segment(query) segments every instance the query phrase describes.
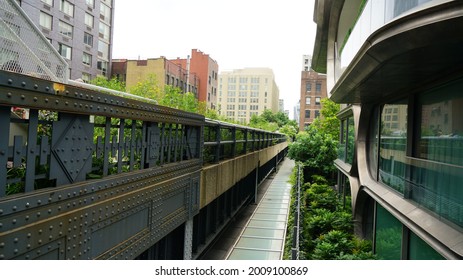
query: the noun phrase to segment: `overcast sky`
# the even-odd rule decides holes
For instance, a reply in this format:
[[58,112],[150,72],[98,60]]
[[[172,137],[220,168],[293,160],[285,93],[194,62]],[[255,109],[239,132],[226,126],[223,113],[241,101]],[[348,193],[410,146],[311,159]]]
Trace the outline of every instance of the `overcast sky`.
[[220,72],[224,70],[240,69],[248,67],[268,67],[273,69],[280,92],[280,97],[285,103],[285,109],[290,110],[291,119],[293,107],[299,99],[300,83],[300,73],[302,69],[302,54],[312,55],[316,26],[313,20],[313,12],[314,0],[149,0],[117,0],[115,6],[113,58],[142,59],[164,57],[171,59],[179,57],[184,58],[191,54],[191,49],[197,49],[205,53],[218,62]]

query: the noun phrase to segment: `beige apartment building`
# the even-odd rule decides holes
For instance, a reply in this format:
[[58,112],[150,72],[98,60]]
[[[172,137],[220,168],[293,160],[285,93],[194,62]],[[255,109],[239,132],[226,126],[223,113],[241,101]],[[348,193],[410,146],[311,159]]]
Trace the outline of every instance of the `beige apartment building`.
[[218,102],[219,106],[218,110],[220,114],[243,123],[249,123],[252,115],[260,115],[265,109],[269,109],[276,114],[279,109],[279,90],[275,81],[275,77],[272,69],[268,68],[245,68],[243,69],[237,69],[229,71],[224,71],[219,74],[219,91]]

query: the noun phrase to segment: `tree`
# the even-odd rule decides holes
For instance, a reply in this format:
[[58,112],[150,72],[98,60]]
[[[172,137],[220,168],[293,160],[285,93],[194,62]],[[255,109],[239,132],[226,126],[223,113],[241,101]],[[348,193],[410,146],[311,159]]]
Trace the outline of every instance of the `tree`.
[[323,133],[330,134],[335,140],[339,140],[340,126],[340,121],[337,117],[337,113],[338,113],[340,109],[340,105],[335,103],[331,100],[327,98],[321,100],[322,107],[321,112],[321,118],[316,118],[311,125],[317,127],[319,131]]
[[134,86],[130,89],[130,93],[136,95],[147,98],[159,101],[159,100],[163,94],[163,89],[160,88],[157,80],[155,76],[156,75],[149,75],[149,76],[146,80],[139,82]]
[[321,175],[327,177],[331,177],[332,173],[335,169],[333,162],[337,157],[337,141],[332,138],[332,135],[319,130],[316,126],[309,126],[305,132],[300,132],[296,137],[296,141],[289,146],[288,156],[292,159],[303,163],[304,167],[304,178],[310,178],[314,175]]
[[108,80],[105,76],[98,76],[89,82],[91,84],[102,87],[119,91],[124,92],[126,92],[126,84],[120,81],[115,77],[112,78]]
[[289,120],[288,116],[282,112],[273,113],[270,109],[265,109],[261,115],[252,115],[250,121],[249,126],[273,132],[277,131],[285,134],[290,137],[294,137],[298,130],[297,122],[293,120]]

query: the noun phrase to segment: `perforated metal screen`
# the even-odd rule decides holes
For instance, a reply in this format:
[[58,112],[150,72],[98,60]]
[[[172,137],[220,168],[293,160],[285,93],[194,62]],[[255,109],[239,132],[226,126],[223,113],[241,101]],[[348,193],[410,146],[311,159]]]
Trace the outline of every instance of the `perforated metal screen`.
[[0,0],[0,69],[19,73],[44,79],[63,83],[67,83],[68,73],[68,66],[66,62],[43,35],[41,32],[27,16],[18,4],[13,0]]

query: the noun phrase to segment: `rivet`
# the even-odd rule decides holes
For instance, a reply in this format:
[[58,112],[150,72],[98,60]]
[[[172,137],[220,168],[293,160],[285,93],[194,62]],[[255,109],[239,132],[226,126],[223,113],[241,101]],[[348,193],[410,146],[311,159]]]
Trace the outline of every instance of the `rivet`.
[[12,84],[13,82],[13,80],[12,79],[8,79],[8,84]]
[[24,95],[23,95],[21,95],[21,99],[23,99],[24,101],[25,97]]
[[46,88],[45,86],[45,90],[48,91],[50,90],[50,87],[47,86]]
[[34,84],[34,89],[38,89],[38,85],[36,84]]

